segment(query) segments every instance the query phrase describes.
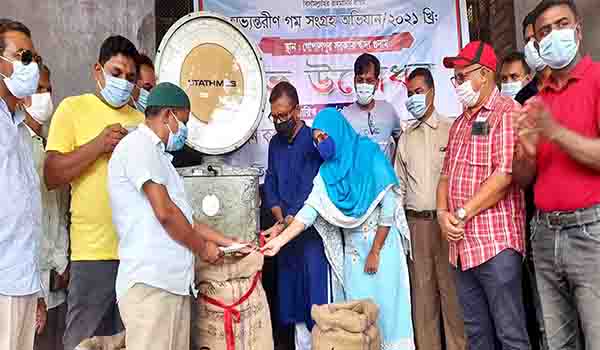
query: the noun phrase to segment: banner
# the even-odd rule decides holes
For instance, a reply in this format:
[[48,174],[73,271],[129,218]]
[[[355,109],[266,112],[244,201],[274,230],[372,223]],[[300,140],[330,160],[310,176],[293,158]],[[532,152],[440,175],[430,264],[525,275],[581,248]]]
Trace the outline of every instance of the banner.
[[[408,1],[386,0],[202,0],[199,8],[226,16],[239,26],[262,49],[269,90],[281,81],[289,81],[298,89],[302,111],[302,118],[310,122],[317,112],[325,106],[342,106],[355,101],[353,63],[361,53],[370,52],[381,61],[381,82],[375,98],[391,102],[403,120],[409,120],[410,116],[404,106],[406,95],[405,79],[412,69],[425,66],[432,71],[436,86],[436,107],[443,115],[456,116],[462,112],[450,81],[453,72],[444,68],[442,64],[443,57],[457,54],[459,50],[468,40],[468,26],[465,0],[416,0]],[[259,144],[258,150],[242,152],[238,154],[264,153],[249,163],[266,163],[266,149],[268,141],[274,132],[267,118],[263,118],[263,122],[257,133],[256,139],[250,141]]]

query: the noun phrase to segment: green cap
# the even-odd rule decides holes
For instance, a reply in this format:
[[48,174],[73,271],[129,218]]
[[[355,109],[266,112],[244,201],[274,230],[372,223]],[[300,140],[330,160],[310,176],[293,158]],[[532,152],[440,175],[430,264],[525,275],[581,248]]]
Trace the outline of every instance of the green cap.
[[184,90],[174,84],[167,82],[163,82],[154,87],[150,92],[147,103],[147,107],[163,107],[190,108],[190,100]]

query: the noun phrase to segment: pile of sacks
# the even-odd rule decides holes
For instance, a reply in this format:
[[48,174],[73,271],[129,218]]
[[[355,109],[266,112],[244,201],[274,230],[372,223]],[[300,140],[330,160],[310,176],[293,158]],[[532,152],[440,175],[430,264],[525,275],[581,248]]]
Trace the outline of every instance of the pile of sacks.
[[311,310],[311,316],[317,324],[313,327],[312,334],[313,350],[379,350],[381,345],[381,339],[380,332],[377,326],[377,320],[379,311],[377,305],[370,300],[359,300],[346,303],[322,305],[320,306],[314,305]]

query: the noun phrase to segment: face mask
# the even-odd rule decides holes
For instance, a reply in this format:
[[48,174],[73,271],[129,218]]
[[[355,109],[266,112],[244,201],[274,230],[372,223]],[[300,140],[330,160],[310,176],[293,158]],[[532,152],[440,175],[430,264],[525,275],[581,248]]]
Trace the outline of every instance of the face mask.
[[277,133],[289,139],[291,137],[296,125],[295,119],[291,118],[289,120],[284,122],[278,123],[274,123]]
[[407,109],[411,114],[414,118],[418,119],[422,118],[425,114],[429,107],[426,103],[426,98],[431,90],[424,94],[415,94],[410,97],[406,100],[405,105]]
[[27,111],[34,120],[40,124],[44,125],[49,121],[52,115],[53,109],[53,104],[51,95],[49,92],[35,94],[31,96],[31,106],[26,108]]
[[463,83],[455,88],[459,100],[466,108],[474,107],[477,103],[479,99],[480,95],[480,91],[476,91],[473,89],[472,82],[469,80]]
[[[128,102],[131,97],[131,94],[134,87],[134,84],[124,79],[118,78],[108,74],[107,75],[103,68],[102,69],[105,79],[105,87],[101,89],[100,93],[104,100],[111,106],[115,108],[120,108],[124,106]],[[97,85],[101,87],[99,81]]]
[[6,86],[13,96],[20,99],[33,95],[37,90],[40,74],[38,64],[34,62],[29,63],[28,65],[24,65],[21,61],[12,61],[0,55],[0,58],[12,63],[13,67],[13,71],[12,76],[8,77],[0,73],[4,77],[4,81]]
[[577,41],[575,28],[554,30],[539,42],[539,52],[543,61],[554,70],[559,70],[569,65],[573,61],[577,54],[578,50],[579,42]]
[[327,137],[327,138],[317,144],[317,149],[323,160],[326,161],[332,160],[335,156],[335,145],[334,141],[331,137]]
[[535,47],[535,43],[534,40],[530,40],[527,44],[524,49],[525,59],[527,63],[531,70],[538,72],[542,71],[547,65],[541,57],[539,53]]
[[179,119],[177,119],[173,112],[169,112],[177,121],[178,125],[178,129],[177,133],[173,133],[168,123],[166,124],[169,131],[169,136],[166,148],[167,151],[177,151],[181,150],[184,146],[188,136],[188,130],[186,125],[182,123]]
[[147,105],[148,98],[150,93],[149,91],[143,88],[140,88],[139,96],[137,101],[134,101],[136,107],[140,112],[144,113],[146,109]]
[[361,84],[356,84],[356,88],[357,102],[361,105],[367,105],[373,100],[375,92],[375,85],[363,83],[359,83]]
[[513,82],[507,83],[502,83],[501,86],[501,95],[506,96],[514,99],[515,97],[522,88],[523,86],[523,82],[521,81],[517,81]]

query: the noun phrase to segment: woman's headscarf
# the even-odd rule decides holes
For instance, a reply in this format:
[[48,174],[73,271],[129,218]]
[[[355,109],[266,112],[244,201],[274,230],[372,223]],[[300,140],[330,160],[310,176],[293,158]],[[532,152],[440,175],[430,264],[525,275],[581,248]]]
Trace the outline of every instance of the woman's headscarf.
[[327,108],[318,113],[312,125],[312,129],[319,129],[332,138],[335,144],[335,155],[333,159],[324,162],[319,170],[325,184],[328,196],[333,204],[346,216],[358,218],[364,215],[376,198],[391,185],[397,185],[398,181],[394,170],[377,144],[365,137],[359,136],[340,112],[333,108]]

